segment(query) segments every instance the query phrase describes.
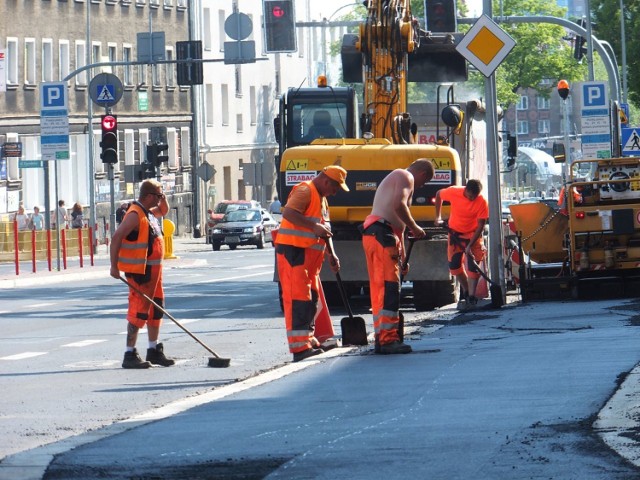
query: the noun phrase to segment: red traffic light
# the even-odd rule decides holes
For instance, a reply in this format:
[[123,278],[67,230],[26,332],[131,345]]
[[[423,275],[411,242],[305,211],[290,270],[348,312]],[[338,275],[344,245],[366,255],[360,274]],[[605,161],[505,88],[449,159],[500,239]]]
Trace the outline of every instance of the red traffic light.
[[279,18],[284,17],[286,13],[284,9],[279,5],[277,5],[272,8],[272,13],[274,17]]
[[117,118],[111,115],[103,115],[102,118],[101,126],[103,131],[111,131],[116,129],[117,127]]

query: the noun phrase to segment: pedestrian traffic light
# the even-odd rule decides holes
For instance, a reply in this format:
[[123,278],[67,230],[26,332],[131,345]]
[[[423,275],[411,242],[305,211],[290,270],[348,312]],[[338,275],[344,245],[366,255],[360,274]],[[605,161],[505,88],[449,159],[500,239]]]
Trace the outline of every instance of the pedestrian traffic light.
[[265,52],[269,53],[288,52],[293,52],[297,50],[296,41],[295,18],[294,4],[293,0],[264,0],[263,6],[265,44]]
[[100,142],[101,152],[100,157],[103,163],[112,164],[118,163],[118,149],[117,126],[117,116],[108,114],[101,117],[102,141]]
[[141,181],[142,180],[156,177],[156,168],[154,164],[148,161],[142,163],[141,166],[142,167],[139,180]]
[[457,9],[455,0],[427,0],[426,5],[427,10],[426,14],[427,20],[427,29],[432,32],[441,33],[451,33],[457,31]]
[[162,155],[163,152],[168,150],[168,144],[161,144],[153,143],[148,145],[147,146],[147,159],[146,161],[155,167],[160,167],[162,163],[168,161],[168,155]]

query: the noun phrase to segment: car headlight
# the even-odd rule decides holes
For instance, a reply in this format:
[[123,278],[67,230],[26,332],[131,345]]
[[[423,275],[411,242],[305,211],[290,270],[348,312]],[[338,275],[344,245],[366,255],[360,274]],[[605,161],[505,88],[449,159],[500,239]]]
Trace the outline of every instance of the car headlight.
[[213,228],[212,232],[215,234],[221,234],[222,232],[223,231],[219,228]]
[[243,230],[244,233],[255,233],[256,231],[256,227],[245,227]]

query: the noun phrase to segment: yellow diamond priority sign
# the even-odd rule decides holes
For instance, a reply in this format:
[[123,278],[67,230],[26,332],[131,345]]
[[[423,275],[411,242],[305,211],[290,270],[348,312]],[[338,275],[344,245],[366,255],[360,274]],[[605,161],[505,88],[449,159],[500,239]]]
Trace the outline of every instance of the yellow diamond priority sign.
[[482,15],[467,33],[459,44],[457,45],[456,50],[462,55],[482,73],[485,77],[489,77],[502,62],[513,48],[516,44],[515,40],[511,37],[503,30],[488,16]]

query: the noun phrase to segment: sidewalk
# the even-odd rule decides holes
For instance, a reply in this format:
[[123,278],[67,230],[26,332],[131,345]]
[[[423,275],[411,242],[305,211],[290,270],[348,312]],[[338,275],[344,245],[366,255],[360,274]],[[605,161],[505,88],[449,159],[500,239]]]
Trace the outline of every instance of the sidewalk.
[[[78,256],[67,258],[67,266],[65,270],[62,258],[60,260],[60,270],[57,270],[57,261],[56,252],[53,252],[51,265],[53,270],[48,271],[48,265],[46,261],[37,261],[36,270],[34,274],[31,261],[20,261],[19,275],[16,275],[14,263],[0,262],[0,289],[44,285],[57,282],[72,275],[74,280],[88,280],[98,278],[107,278],[109,274],[109,254],[107,245],[99,245],[94,255],[94,263],[92,267],[89,255],[83,256],[83,267],[80,267],[80,261]],[[173,239],[174,255],[179,257],[181,253],[192,251],[208,251],[212,248],[205,242],[205,238],[197,239],[180,237]],[[175,260],[166,260],[170,263]]]

